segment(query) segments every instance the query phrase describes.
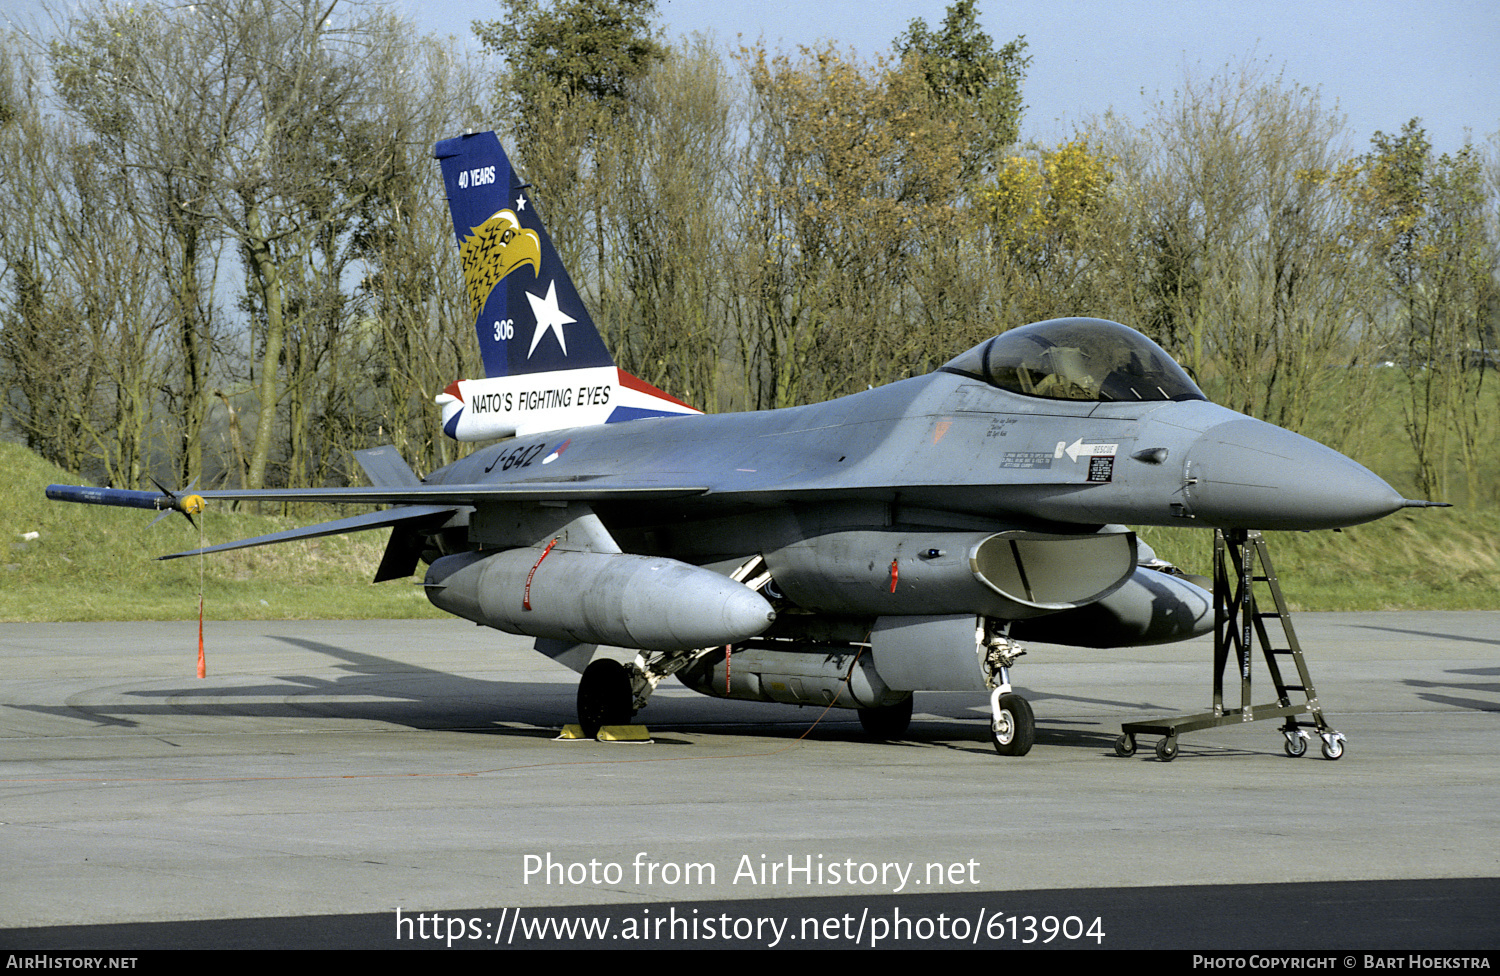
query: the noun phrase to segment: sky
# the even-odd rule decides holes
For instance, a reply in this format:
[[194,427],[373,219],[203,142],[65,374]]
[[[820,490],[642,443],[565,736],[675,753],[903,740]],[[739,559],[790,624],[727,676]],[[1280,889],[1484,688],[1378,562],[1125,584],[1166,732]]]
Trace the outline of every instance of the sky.
[[[1024,86],[1023,136],[1049,145],[1070,137],[1076,124],[1110,109],[1140,122],[1150,102],[1170,97],[1188,75],[1205,79],[1248,60],[1264,64],[1272,76],[1320,90],[1324,104],[1346,114],[1353,150],[1364,151],[1376,130],[1394,134],[1412,117],[1420,117],[1437,152],[1455,152],[1469,136],[1481,143],[1500,130],[1500,4],[1486,0],[979,0],[981,25],[999,45],[1024,35],[1032,61]],[[939,27],[950,0],[796,0],[657,0],[668,37],[709,31],[726,44],[763,39],[769,48],[787,51],[829,40],[868,59],[886,52],[914,17]],[[500,4],[483,0],[467,4],[402,0],[400,7],[426,29],[470,40],[469,22],[499,17]]]
[[[999,45],[1024,35],[1032,62],[1025,81],[1023,137],[1049,145],[1071,137],[1075,125],[1111,109],[1137,122],[1145,119],[1150,102],[1169,99],[1187,77],[1208,78],[1249,61],[1263,64],[1271,76],[1320,90],[1325,105],[1347,114],[1351,149],[1363,152],[1376,130],[1394,134],[1412,117],[1420,117],[1436,151],[1455,152],[1469,138],[1482,143],[1500,130],[1500,4],[1486,0],[978,0],[982,26]],[[668,38],[709,31],[726,45],[763,39],[769,48],[793,52],[798,46],[830,41],[867,59],[890,51],[892,41],[918,16],[935,28],[941,23],[949,0],[657,0]],[[469,23],[501,16],[496,0],[395,0],[394,5],[426,31],[455,36],[456,43],[476,48]],[[45,0],[0,0],[0,16],[25,20],[40,11]],[[53,8],[68,9],[69,0],[51,0]]]

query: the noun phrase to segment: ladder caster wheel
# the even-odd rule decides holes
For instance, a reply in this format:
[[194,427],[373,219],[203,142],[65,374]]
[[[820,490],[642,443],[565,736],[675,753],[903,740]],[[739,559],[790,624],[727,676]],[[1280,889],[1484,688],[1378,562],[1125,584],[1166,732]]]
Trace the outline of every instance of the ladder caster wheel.
[[1285,737],[1284,749],[1287,756],[1293,758],[1299,758],[1306,753],[1308,745],[1306,739],[1298,732],[1289,731],[1284,733]]
[[1337,733],[1323,735],[1322,753],[1325,758],[1331,760],[1338,760],[1344,752],[1344,737]]
[[1178,753],[1178,744],[1176,735],[1171,735],[1159,740],[1155,747],[1155,751],[1158,759],[1163,762],[1170,762],[1175,759]]
[[1116,755],[1123,758],[1132,756],[1136,753],[1137,746],[1134,734],[1122,734],[1115,740],[1114,749]]

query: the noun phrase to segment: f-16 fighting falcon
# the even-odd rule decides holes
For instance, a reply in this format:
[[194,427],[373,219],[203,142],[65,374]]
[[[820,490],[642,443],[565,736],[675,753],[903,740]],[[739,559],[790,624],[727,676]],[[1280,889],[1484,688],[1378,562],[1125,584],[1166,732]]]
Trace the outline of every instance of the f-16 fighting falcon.
[[[1215,405],[1159,346],[1125,325],[1092,318],[1060,318],[1009,330],[957,355],[936,371],[831,401],[763,412],[704,415],[616,367],[539,218],[536,202],[490,131],[436,144],[486,375],[453,383],[437,399],[447,436],[487,443],[462,460],[419,478],[389,446],[359,454],[372,487],[203,491],[191,496],[51,485],[50,498],[189,512],[212,500],[357,503],[385,509],[176,555],[181,556],[382,528],[391,534],[375,580],[408,578],[426,563],[424,586],[433,605],[482,625],[535,638],[536,650],[581,673],[577,714],[585,736],[628,722],[669,675],[714,697],[854,708],[872,736],[893,738],[907,731],[915,690],[989,692],[992,742],[1002,755],[1023,755],[1035,740],[1032,710],[1009,681],[1023,639],[1097,648],[1155,644],[1187,639],[1214,628],[1214,594],[1160,562],[1126,525],[1313,530],[1355,525],[1413,505],[1362,465],[1302,436]],[[637,651],[633,664],[595,654],[601,644]]]

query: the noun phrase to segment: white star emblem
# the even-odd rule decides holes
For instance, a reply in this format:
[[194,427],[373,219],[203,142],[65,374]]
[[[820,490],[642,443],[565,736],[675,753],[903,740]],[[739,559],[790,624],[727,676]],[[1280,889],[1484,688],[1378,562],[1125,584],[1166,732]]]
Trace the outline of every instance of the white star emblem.
[[516,208],[518,212],[525,210],[526,201],[524,195],[524,194],[518,196]]
[[556,294],[555,279],[549,283],[548,293],[544,299],[527,291],[527,296],[536,320],[536,324],[528,353],[529,359],[545,332],[550,331],[554,332],[565,356],[567,352],[562,326],[577,321],[560,311]]

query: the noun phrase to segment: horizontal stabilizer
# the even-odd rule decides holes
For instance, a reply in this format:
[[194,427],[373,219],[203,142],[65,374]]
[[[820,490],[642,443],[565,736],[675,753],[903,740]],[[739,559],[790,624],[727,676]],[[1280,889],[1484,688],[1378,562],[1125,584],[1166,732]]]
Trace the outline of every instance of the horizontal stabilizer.
[[420,484],[421,480],[405,461],[393,445],[385,445],[378,447],[354,452],[355,458],[372,485],[384,487],[411,486]]

